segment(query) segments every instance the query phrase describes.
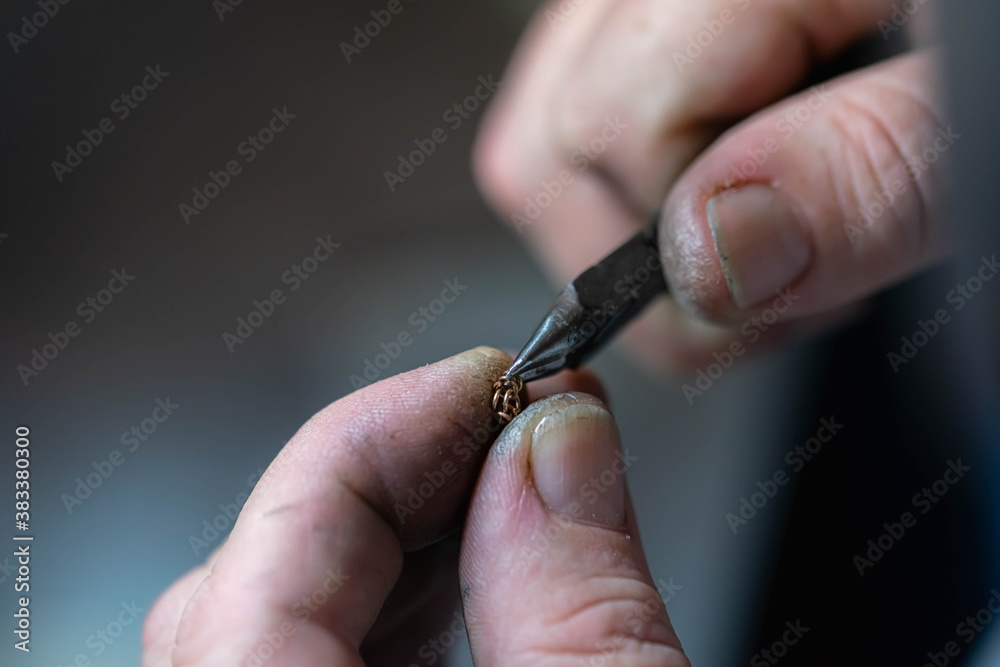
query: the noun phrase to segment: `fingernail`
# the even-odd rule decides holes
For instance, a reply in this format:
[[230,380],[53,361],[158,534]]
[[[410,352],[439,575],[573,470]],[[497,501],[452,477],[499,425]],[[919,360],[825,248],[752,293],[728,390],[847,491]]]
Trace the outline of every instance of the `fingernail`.
[[624,474],[630,463],[630,458],[622,454],[618,429],[610,413],[600,406],[589,404],[575,404],[561,409],[543,418],[536,427],[532,435],[531,461],[535,485],[544,502],[552,512],[569,517],[577,521],[613,528],[625,528],[625,495]]
[[753,306],[794,282],[805,269],[810,259],[811,249],[807,236],[792,210],[780,194],[770,187],[759,185],[749,185],[741,188],[724,191],[708,200],[706,208],[707,217],[726,277],[734,305],[743,308]]

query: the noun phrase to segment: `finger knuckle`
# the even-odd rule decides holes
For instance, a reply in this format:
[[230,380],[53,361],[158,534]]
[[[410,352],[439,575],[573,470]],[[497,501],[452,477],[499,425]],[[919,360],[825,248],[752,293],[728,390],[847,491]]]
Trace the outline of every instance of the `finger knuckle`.
[[511,129],[505,124],[488,123],[477,137],[472,156],[472,168],[478,187],[494,207],[502,212],[517,210],[523,199],[528,194],[528,187],[525,182],[525,174],[531,170],[531,156],[524,150],[523,145],[513,134]]
[[885,256],[887,266],[896,267],[914,262],[927,253],[930,216],[934,206],[932,180],[915,167],[927,137],[933,137],[940,122],[930,108],[911,94],[872,83],[845,94],[831,114],[831,120],[839,137],[843,160],[830,160],[831,167],[839,170],[842,177],[834,181],[848,223],[862,233],[851,237],[855,256]]
[[582,595],[569,602],[559,617],[545,624],[545,629],[534,644],[519,652],[517,664],[534,665],[559,664],[559,656],[573,655],[579,664],[597,667],[689,667],[689,662],[680,648],[666,614],[663,600],[655,588],[642,582],[618,577],[600,577],[589,580],[582,588]]

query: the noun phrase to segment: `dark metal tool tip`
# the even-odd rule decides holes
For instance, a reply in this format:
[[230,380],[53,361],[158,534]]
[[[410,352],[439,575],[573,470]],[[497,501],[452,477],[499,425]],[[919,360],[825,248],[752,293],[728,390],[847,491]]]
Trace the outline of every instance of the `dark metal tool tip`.
[[508,377],[517,376],[527,382],[551,375],[564,368],[575,368],[598,350],[623,326],[642,310],[653,297],[667,290],[657,243],[658,215],[649,226],[570,283],[559,293],[552,308],[516,358],[507,373]]

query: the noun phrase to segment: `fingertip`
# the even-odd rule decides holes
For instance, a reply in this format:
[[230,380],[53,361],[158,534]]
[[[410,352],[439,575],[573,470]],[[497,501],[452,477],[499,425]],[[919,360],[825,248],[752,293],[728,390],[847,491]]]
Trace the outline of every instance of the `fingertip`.
[[448,361],[458,361],[477,374],[495,379],[502,375],[509,367],[513,360],[511,355],[501,350],[487,346],[480,346],[452,356]]

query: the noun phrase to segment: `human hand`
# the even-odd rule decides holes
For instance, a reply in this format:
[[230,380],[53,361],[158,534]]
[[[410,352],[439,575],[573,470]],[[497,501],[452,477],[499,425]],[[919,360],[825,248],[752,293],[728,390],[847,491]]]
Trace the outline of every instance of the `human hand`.
[[872,33],[888,37],[930,16],[931,4],[893,0],[585,0],[550,0],[533,19],[481,129],[474,159],[480,184],[499,212],[525,235],[558,281],[566,282],[634,233],[662,208],[661,249],[673,301],[660,300],[626,336],[647,360],[690,371],[735,341],[780,340],[792,334],[818,329],[856,310],[859,300],[924,268],[948,253],[948,228],[938,212],[946,189],[940,164],[959,136],[944,118],[935,91],[935,56],[929,50],[897,57],[786,98],[814,66],[830,60],[857,39]]
[[[621,448],[616,424],[600,399],[581,393],[558,394],[531,404],[495,439],[490,429],[492,384],[510,364],[509,356],[485,347],[373,384],[334,403],[308,421],[278,455],[252,493],[226,543],[204,563],[176,582],[151,609],[144,632],[144,666],[364,665],[426,665],[467,630],[477,667],[599,664],[656,667],[688,666],[646,564],[623,474],[634,458]],[[532,384],[533,397],[572,389],[600,393],[598,382],[585,373],[567,373]],[[449,593],[461,590],[464,619],[456,615]],[[460,547],[447,537],[462,527]]]

